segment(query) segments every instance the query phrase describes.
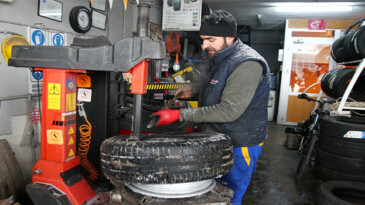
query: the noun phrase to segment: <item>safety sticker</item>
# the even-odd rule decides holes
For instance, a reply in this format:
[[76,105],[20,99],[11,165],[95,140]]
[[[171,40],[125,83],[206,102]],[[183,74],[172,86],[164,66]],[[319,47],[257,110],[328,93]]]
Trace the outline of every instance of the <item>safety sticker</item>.
[[77,87],[80,87],[87,88],[91,87],[91,80],[90,76],[83,74],[79,74],[81,75],[77,75]]
[[72,126],[71,126],[68,132],[69,135],[74,133],[74,130]]
[[365,139],[365,131],[349,131],[343,136],[346,138],[362,139]]
[[73,90],[75,87],[75,83],[73,81],[69,80],[67,80],[66,85],[66,86],[69,90]]
[[74,149],[70,149],[70,151],[68,155],[68,157],[74,156],[75,154],[73,150]]
[[60,110],[61,108],[61,84],[59,83],[48,83],[48,109],[55,110]]
[[68,76],[68,77],[66,81],[66,87],[67,89],[72,91],[73,90],[75,89],[76,85],[76,76],[71,74],[69,75]]
[[76,109],[76,93],[70,93],[66,94],[66,112],[75,111]]
[[76,111],[71,111],[73,112],[62,113],[61,115],[63,116],[67,116],[76,114]]
[[70,139],[68,143],[68,145],[70,145],[74,144],[74,141],[72,137],[70,137]]
[[63,139],[62,130],[47,130],[47,142],[48,144],[61,145],[63,144]]

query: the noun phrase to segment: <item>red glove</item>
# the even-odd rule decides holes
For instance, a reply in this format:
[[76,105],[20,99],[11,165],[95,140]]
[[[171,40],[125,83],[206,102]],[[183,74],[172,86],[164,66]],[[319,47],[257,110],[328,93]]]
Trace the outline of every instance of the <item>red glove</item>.
[[180,116],[180,110],[164,109],[163,109],[156,112],[151,115],[158,115],[161,117],[156,125],[156,126],[163,125],[167,125],[179,120],[180,119],[179,114]]

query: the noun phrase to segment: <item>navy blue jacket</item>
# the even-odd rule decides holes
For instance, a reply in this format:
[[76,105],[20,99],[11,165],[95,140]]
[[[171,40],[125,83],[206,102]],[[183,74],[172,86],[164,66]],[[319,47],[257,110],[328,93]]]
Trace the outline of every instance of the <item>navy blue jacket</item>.
[[254,146],[264,141],[267,137],[267,109],[270,86],[269,77],[270,71],[265,59],[254,50],[248,46],[244,44],[237,38],[232,45],[224,50],[216,54],[214,62],[209,62],[210,68],[208,75],[208,79],[202,87],[200,94],[199,106],[209,106],[220,103],[221,96],[227,80],[230,75],[237,67],[237,66],[246,61],[256,61],[261,64],[263,77],[257,88],[252,100],[243,114],[234,121],[226,123],[205,123],[216,131],[226,134],[232,138],[233,146],[237,147]]

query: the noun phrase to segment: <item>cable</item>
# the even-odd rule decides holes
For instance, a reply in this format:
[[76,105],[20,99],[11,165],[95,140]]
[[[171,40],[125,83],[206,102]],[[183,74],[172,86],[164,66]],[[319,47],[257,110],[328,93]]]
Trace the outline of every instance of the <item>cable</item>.
[[262,28],[253,28],[251,29],[261,30],[265,30],[269,29],[274,28],[282,24],[286,23],[286,21],[281,21],[283,22],[280,22],[274,25]]
[[[354,100],[349,97],[347,98],[353,102],[347,102],[346,101],[345,106],[352,107],[365,107],[365,102],[358,102]],[[340,100],[341,102],[342,97],[341,97],[337,99],[335,103],[333,103],[330,107],[331,110],[337,110],[340,104]],[[353,110],[352,111],[352,112],[360,116],[365,116],[365,114],[360,113]]]
[[80,156],[80,162],[81,166],[89,172],[89,178],[93,181],[94,181],[98,178],[99,174],[96,168],[95,167],[87,158],[89,147],[91,140],[91,133],[92,127],[86,116],[84,116],[84,118],[87,124],[84,124],[79,127],[80,135],[80,139],[78,151],[78,155]]
[[166,44],[166,47],[168,51],[169,55],[169,59],[171,59],[171,56],[175,56],[175,64],[179,64],[179,62],[178,60],[181,47],[180,42],[179,44],[180,38],[180,37],[177,32],[172,32],[170,35]]

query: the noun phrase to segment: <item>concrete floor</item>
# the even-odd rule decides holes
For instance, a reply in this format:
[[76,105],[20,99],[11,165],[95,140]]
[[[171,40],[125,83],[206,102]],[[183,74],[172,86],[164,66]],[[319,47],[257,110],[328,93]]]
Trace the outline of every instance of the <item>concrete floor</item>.
[[294,150],[290,150],[286,148],[286,135],[284,131],[287,126],[276,125],[276,122],[269,122],[269,135],[267,140],[264,145],[262,153],[258,161],[256,170],[252,177],[250,185],[246,193],[243,198],[243,204],[256,205],[276,204],[285,205],[310,205],[314,204],[314,191],[319,182],[311,173],[305,173],[299,182],[295,182],[295,172],[299,161],[298,152]]

